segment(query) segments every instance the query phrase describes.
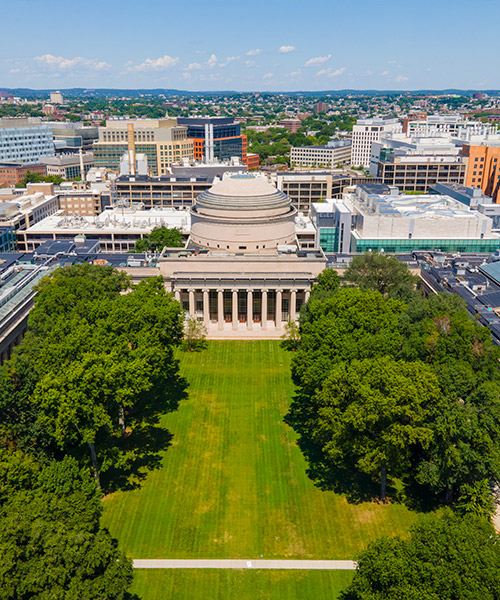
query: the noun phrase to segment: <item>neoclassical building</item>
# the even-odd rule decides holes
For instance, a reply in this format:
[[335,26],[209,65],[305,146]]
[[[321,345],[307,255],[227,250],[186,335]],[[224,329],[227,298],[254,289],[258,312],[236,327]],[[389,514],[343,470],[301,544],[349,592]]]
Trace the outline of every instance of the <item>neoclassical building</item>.
[[296,209],[292,207],[288,196],[274,187],[262,176],[228,174],[210,189],[199,196],[191,212],[192,224],[190,242],[194,252],[164,252],[156,268],[127,268],[134,280],[153,275],[162,275],[168,291],[173,292],[188,314],[203,321],[211,338],[277,337],[282,336],[286,322],[297,319],[302,304],[308,299],[311,287],[328,262],[321,251],[297,251],[294,220]]
[[295,244],[295,219],[297,211],[292,205],[289,197],[269,183],[265,175],[237,174],[226,174],[221,181],[216,182],[212,187],[198,196],[191,210],[191,242],[215,252],[250,253],[265,253],[282,245]]

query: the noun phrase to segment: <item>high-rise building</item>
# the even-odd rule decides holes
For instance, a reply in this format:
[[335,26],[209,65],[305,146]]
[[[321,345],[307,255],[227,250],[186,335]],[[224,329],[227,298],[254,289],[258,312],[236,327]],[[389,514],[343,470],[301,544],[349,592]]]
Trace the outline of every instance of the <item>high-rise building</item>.
[[0,119],[0,162],[38,163],[42,156],[54,156],[54,143],[51,129],[42,123],[41,119],[37,117],[30,117],[26,118],[4,118]]
[[215,161],[225,161],[237,156],[243,163],[247,164],[247,136],[241,134],[241,125],[229,117],[179,117],[177,120],[179,125],[187,127],[187,137],[194,141],[194,159],[209,163]]
[[367,168],[370,166],[370,162],[372,143],[380,140],[385,133],[401,131],[402,129],[398,119],[392,118],[375,117],[377,118],[359,119],[353,127],[351,164],[356,167],[360,166]]
[[64,102],[63,96],[61,92],[59,91],[52,91],[54,92],[50,92],[50,103],[55,104],[63,104]]
[[290,151],[290,161],[292,165],[297,165],[300,167],[305,167],[334,168],[340,166],[340,168],[345,167],[350,165],[351,155],[351,140],[341,140],[337,141],[329,142],[327,146],[314,146],[292,147]]
[[166,119],[108,120],[105,127],[99,127],[99,139],[94,145],[94,152],[95,166],[108,168],[118,171],[123,154],[128,151],[128,125],[133,125],[135,151],[146,155],[149,169],[154,176],[166,174],[171,164],[194,158],[194,150],[193,141],[187,137],[188,127],[178,124],[176,119]]
[[325,112],[327,112],[329,108],[329,105],[324,102],[320,101],[314,105],[313,109],[315,114],[319,114]]

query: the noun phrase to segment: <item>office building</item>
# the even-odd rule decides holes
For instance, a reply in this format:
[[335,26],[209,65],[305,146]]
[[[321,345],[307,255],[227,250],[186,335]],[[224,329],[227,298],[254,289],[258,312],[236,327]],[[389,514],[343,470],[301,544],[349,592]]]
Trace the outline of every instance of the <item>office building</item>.
[[351,210],[354,227],[351,231],[351,252],[382,251],[392,253],[407,253],[416,250],[423,250],[449,252],[495,252],[500,246],[500,236],[492,230],[492,220],[477,210],[473,210],[448,195],[410,195],[400,194],[398,189],[381,184],[362,184],[344,193],[342,202]]
[[76,154],[62,154],[52,157],[42,157],[40,162],[46,166],[47,175],[59,176],[66,180],[74,179],[78,178],[84,180],[88,172],[94,165],[94,157],[91,153],[82,155]]
[[396,186],[405,191],[412,191],[427,192],[431,186],[437,183],[464,183],[467,167],[467,162],[462,155],[460,147],[454,143],[451,137],[436,133],[432,137],[429,133],[427,137],[398,133],[385,135],[380,142],[373,142],[370,169],[370,174],[381,179],[382,182],[388,185]]
[[65,190],[60,189],[56,194],[58,201],[58,209],[66,216],[96,216],[102,213],[103,210],[110,206],[110,192],[94,189],[87,189],[77,190],[79,189]]
[[290,151],[290,162],[292,166],[320,168],[340,168],[350,166],[351,156],[351,140],[330,141],[327,146],[316,146],[292,147]]
[[237,156],[243,163],[247,164],[247,136],[241,134],[241,125],[229,117],[179,117],[177,120],[180,125],[187,127],[187,137],[193,141],[194,147],[194,159],[208,163],[215,161],[226,161]]
[[[16,232],[24,230],[57,212],[58,208],[58,202],[57,197],[54,193],[52,184],[42,184],[42,188],[34,187],[30,187],[25,193],[0,197],[0,228],[9,228]],[[37,191],[40,189],[44,191]]]
[[204,191],[213,186],[214,176],[201,174],[181,175],[163,175],[159,177],[154,177],[139,175],[134,176],[124,175],[117,178],[112,185],[114,202],[123,204],[136,203],[142,203],[145,209],[160,208],[188,208],[192,206],[196,197]]
[[465,185],[480,188],[483,193],[492,197],[495,203],[500,201],[499,191],[500,189],[500,139],[494,141],[490,140],[486,140],[481,144],[467,143],[463,146],[462,153],[466,160],[468,166],[465,181]]
[[378,118],[359,119],[353,127],[352,138],[352,149],[351,164],[356,167],[362,167],[369,168],[371,155],[372,145],[373,142],[379,142],[385,133],[403,131],[398,119],[377,117]]
[[48,122],[47,125],[51,128],[54,140],[55,149],[56,153],[78,152],[82,150],[85,152],[92,151],[94,143],[98,140],[98,127],[85,126],[80,123],[60,122]]
[[289,196],[294,207],[299,211],[307,215],[313,203],[332,198],[340,199],[345,188],[360,183],[369,182],[376,183],[382,181],[378,178],[369,178],[356,171],[330,171],[326,172],[312,171],[294,171],[292,172],[279,172],[271,175],[271,180],[277,188]]
[[290,132],[295,133],[301,128],[302,124],[301,120],[297,118],[287,118],[283,119],[278,122],[278,126],[281,127],[288,129]]
[[337,253],[346,254],[350,253],[352,212],[342,201],[330,199],[320,203],[313,203],[311,207],[310,218],[316,231],[315,242],[317,248],[321,248],[326,253]]
[[156,176],[166,174],[172,163],[180,162],[185,159],[190,160],[194,158],[193,141],[187,138],[187,126],[177,125],[177,119],[164,119],[108,120],[105,127],[99,127],[99,140],[93,145],[95,166],[119,171],[120,161],[123,155],[128,152],[130,143],[134,145],[134,152],[145,154],[147,158],[148,167],[152,175]]
[[99,241],[100,247],[104,252],[128,252],[132,251],[137,240],[149,234],[154,228],[163,226],[180,228],[183,233],[186,241],[189,235],[190,227],[190,215],[187,210],[163,209],[142,210],[132,207],[107,210],[96,216],[66,216],[60,211],[33,225],[24,231],[19,231],[17,235],[18,247],[21,252],[29,252],[48,241],[74,240],[76,236],[84,236],[88,240]]
[[0,162],[15,162],[32,164],[39,163],[42,156],[55,156],[53,137],[51,129],[44,125],[39,117],[29,117],[27,118],[0,118]]
[[63,104],[64,102],[63,96],[61,92],[59,91],[52,91],[54,92],[50,92],[50,103],[55,104]]
[[44,176],[47,174],[45,164],[39,163],[32,164],[14,163],[0,163],[0,186],[4,185],[8,187],[13,186],[22,181],[28,173],[35,173]]

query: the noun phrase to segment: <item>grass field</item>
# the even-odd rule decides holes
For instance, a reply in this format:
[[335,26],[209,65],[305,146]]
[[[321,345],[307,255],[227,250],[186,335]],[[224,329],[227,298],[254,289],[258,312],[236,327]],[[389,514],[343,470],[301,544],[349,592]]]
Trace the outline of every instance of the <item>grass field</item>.
[[[418,517],[401,505],[349,504],[343,497],[317,489],[306,475],[306,464],[295,442],[295,434],[283,421],[293,392],[289,368],[290,355],[281,350],[277,341],[213,341],[203,353],[180,353],[182,372],[189,382],[189,397],[181,403],[178,411],[164,416],[161,423],[173,434],[173,443],[165,453],[161,469],[150,472],[139,490],[115,493],[104,501],[104,523],[118,540],[122,549],[134,558],[279,558],[353,559],[368,542],[382,535],[403,533]],[[145,599],[186,598],[209,600],[217,598],[262,598],[327,598],[349,580],[352,574],[335,572],[139,571],[135,586]]]
[[339,592],[347,587],[353,575],[353,571],[257,571],[203,570],[148,571],[141,570],[134,572],[134,583],[132,591],[145,600],[295,600],[333,600],[338,597]]

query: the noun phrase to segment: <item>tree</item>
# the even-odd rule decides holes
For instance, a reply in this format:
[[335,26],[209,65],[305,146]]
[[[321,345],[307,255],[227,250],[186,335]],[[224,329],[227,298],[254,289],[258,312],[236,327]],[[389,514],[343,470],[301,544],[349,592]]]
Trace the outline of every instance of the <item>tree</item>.
[[408,469],[411,446],[419,445],[427,448],[432,440],[432,431],[426,424],[426,414],[429,404],[435,402],[439,394],[438,382],[431,370],[424,363],[407,363],[386,357],[337,364],[333,367],[321,390],[317,394],[316,417],[312,416],[311,437],[322,449],[325,459],[336,469],[347,471],[354,469],[369,477],[380,481],[380,500],[386,500],[387,477],[400,477]]
[[184,242],[181,229],[175,228],[168,228],[163,226],[153,229],[151,233],[136,241],[134,248],[134,252],[156,251],[161,252],[166,247],[184,247]]
[[188,351],[201,350],[205,348],[207,344],[206,339],[207,329],[203,322],[197,319],[196,317],[189,316],[185,319],[184,330],[184,335],[183,348]]
[[19,182],[14,186],[17,188],[25,188],[28,183],[53,183],[59,185],[63,180],[62,176],[57,176],[53,175],[45,176],[40,174],[27,171],[25,177]]
[[298,323],[294,321],[290,320],[284,325],[285,333],[281,337],[281,347],[287,350],[292,350],[294,351],[298,349],[300,341],[300,329]]
[[367,289],[379,291],[383,296],[405,299],[411,295],[415,288],[419,278],[411,274],[406,266],[394,257],[388,256],[374,252],[369,252],[362,255],[354,256],[349,266],[344,273],[345,280],[353,283],[363,289]]
[[309,309],[313,301],[318,300],[324,300],[331,297],[336,293],[340,286],[340,279],[337,272],[335,270],[327,268],[318,275],[317,282],[312,286],[309,301],[302,305],[300,313],[300,323],[302,324],[310,319],[310,313]]
[[382,538],[371,544],[359,557],[357,569],[350,587],[341,595],[344,600],[494,600],[500,597],[500,537],[486,520],[471,516],[462,519],[447,512],[442,518],[424,522],[414,527],[408,539]]
[[[172,350],[182,339],[182,309],[166,291],[161,278],[152,278],[142,282],[127,293],[122,293],[129,284],[128,278],[112,268],[78,265],[58,270],[42,281],[29,320],[30,332],[3,369],[0,385],[0,430],[8,440],[24,448],[34,447],[51,457],[70,453],[78,457],[84,465],[91,464],[98,486],[102,473],[111,473],[134,462],[141,452],[144,465],[153,458],[151,445],[143,449],[132,444],[137,437],[143,440],[163,412],[175,409],[184,394],[185,382],[179,375],[178,364]],[[16,399],[16,406],[11,408],[12,398]]]
[[116,541],[111,538],[107,530],[99,528],[101,504],[91,479],[81,472],[75,460],[68,457],[61,461],[43,465],[20,453],[11,453],[3,451],[0,455],[0,480],[2,484],[0,499],[0,552],[2,556],[0,567],[0,600],[21,600],[41,598],[104,600],[123,599],[132,579],[132,563],[117,548]]

